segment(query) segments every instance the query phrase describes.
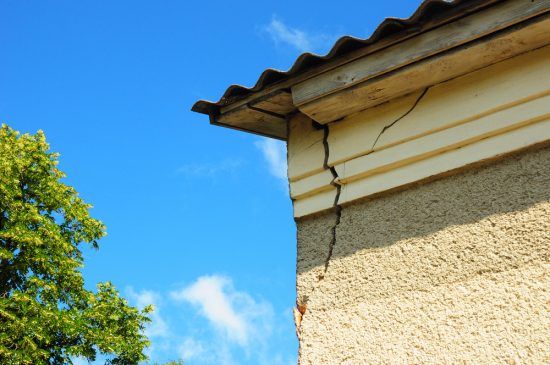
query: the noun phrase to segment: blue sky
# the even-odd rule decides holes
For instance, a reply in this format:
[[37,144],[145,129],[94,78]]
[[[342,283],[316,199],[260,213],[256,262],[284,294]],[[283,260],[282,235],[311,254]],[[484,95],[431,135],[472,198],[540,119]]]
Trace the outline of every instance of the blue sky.
[[216,100],[232,82],[252,86],[264,68],[288,69],[301,51],[325,54],[336,39],[344,33],[366,38],[385,16],[408,17],[420,1],[276,1],[50,1],[0,0],[0,121],[24,133],[44,130],[53,150],[61,153],[60,167],[68,174],[67,183],[74,186],[84,199],[94,205],[92,215],[107,224],[108,234],[98,251],[86,250],[84,273],[88,287],[110,279],[134,305],[155,304],[157,310],[147,331],[153,343],[148,353],[154,363],[183,357],[187,364],[296,364],[297,344],[291,312],[295,299],[295,229],[285,176],[285,148],[283,143],[207,124],[207,117],[189,111],[196,99]]

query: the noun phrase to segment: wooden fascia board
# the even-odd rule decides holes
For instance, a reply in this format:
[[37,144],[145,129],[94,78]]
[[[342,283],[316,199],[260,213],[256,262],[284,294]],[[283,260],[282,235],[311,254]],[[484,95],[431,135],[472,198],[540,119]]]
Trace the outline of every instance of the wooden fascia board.
[[299,110],[320,124],[326,124],[340,119],[351,114],[370,108],[395,98],[445,81],[485,67],[525,52],[542,47],[550,43],[550,14],[544,14],[532,19],[528,20],[464,45],[430,57],[421,61],[368,80],[362,83],[301,105]]
[[457,20],[399,43],[366,57],[361,58],[292,86],[292,93],[294,104],[299,107],[304,104],[360,83],[372,78],[405,66],[442,52],[462,45],[546,12],[550,10],[550,2],[542,0],[536,1],[511,0],[496,5],[486,10]]
[[[228,116],[210,115],[210,124],[236,130],[249,133],[276,139],[286,141],[287,137],[287,124],[285,119],[277,117],[267,114],[261,117],[254,118],[249,115],[252,113],[258,112],[245,105],[239,109],[232,112],[235,114],[229,116],[239,119],[238,123],[228,121]],[[281,125],[275,131],[273,128],[267,129],[258,126],[266,122],[265,117],[271,121],[267,122],[272,124],[276,123]]]

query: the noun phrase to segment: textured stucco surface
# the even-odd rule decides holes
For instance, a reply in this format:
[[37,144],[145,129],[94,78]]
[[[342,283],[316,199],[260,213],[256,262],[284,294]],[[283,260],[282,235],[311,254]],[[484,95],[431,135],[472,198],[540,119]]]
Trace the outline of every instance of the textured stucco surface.
[[333,213],[298,221],[298,268],[297,279],[298,301],[308,305],[300,326],[300,364],[450,364],[461,363],[484,364],[550,364],[550,147],[507,158],[491,165],[372,200],[344,207],[336,231],[336,240],[326,273],[325,266],[332,234],[331,228],[337,222]]
[[297,250],[298,254],[297,261],[297,302],[301,304],[307,303],[308,299],[312,292],[316,287],[318,282],[324,274],[325,268],[325,263],[329,255],[330,246],[332,238],[332,228],[337,222],[335,214],[325,214],[312,219],[306,220],[300,224],[297,233]]

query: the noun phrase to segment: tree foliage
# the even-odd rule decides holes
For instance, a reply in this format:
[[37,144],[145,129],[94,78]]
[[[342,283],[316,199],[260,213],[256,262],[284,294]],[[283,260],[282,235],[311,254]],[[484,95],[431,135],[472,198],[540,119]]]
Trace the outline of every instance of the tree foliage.
[[82,243],[98,249],[98,240],[106,234],[104,225],[89,215],[90,205],[84,202],[73,188],[63,183],[64,173],[58,169],[58,154],[50,152],[43,133],[39,131],[36,135],[20,134],[3,124],[0,130],[0,364],[71,364],[71,358],[78,356],[94,361],[99,354],[107,358],[107,364],[136,364],[146,358],[142,351],[148,344],[147,338],[142,334],[151,308],[140,311],[127,303],[110,283],[100,283],[95,293],[85,289],[82,275],[79,269],[83,266]]

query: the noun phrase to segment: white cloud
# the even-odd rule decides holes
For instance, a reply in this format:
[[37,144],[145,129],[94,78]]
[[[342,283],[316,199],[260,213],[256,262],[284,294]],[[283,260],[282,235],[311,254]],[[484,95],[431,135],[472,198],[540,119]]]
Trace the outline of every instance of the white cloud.
[[281,43],[285,43],[290,45],[294,47],[303,52],[307,51],[311,51],[313,46],[310,39],[309,35],[303,31],[290,27],[286,25],[275,17],[273,17],[271,21],[264,29],[269,33],[273,40],[276,44]]
[[150,313],[151,323],[147,325],[144,334],[148,337],[167,337],[169,334],[168,326],[166,322],[160,314],[159,306],[158,305],[160,298],[158,294],[152,291],[144,290],[137,292],[131,287],[126,288],[127,296],[132,299],[136,306],[141,310],[149,305],[154,305],[154,311]]
[[295,28],[289,26],[275,16],[273,16],[271,22],[263,28],[270,36],[275,44],[286,44],[291,46],[302,52],[311,52],[330,47],[333,43],[333,37],[320,33],[311,33]]
[[217,276],[203,276],[190,286],[179,291],[172,292],[172,297],[177,300],[190,302],[192,304],[200,307],[201,313],[216,327],[226,332],[227,337],[244,345],[248,339],[248,335],[245,320],[236,313],[231,302],[231,299],[225,291],[230,282],[228,278]]
[[197,341],[192,338],[188,337],[183,340],[178,349],[179,354],[181,358],[185,361],[195,358],[199,358],[205,354],[205,346],[201,342]]
[[270,173],[275,177],[282,180],[285,183],[287,179],[287,167],[286,150],[286,146],[283,142],[267,138],[263,139],[255,142],[255,146],[260,149],[265,159],[268,163]]
[[171,293],[173,299],[190,303],[199,309],[199,313],[206,318],[215,329],[231,342],[236,343],[244,349],[252,348],[254,342],[260,341],[270,335],[271,331],[272,309],[269,304],[256,302],[248,293],[235,290],[230,278],[223,276],[213,275],[199,277],[194,283],[187,287]]
[[[234,365],[242,363],[242,359],[261,365],[287,365],[290,358],[296,356],[282,353],[277,345],[279,337],[294,336],[294,329],[290,312],[274,311],[270,303],[253,297],[249,292],[236,289],[230,277],[219,275],[208,275],[199,277],[183,289],[161,294],[151,290],[136,290],[130,286],[126,288],[125,293],[130,302],[140,309],[150,304],[157,306],[152,316],[153,323],[146,329],[145,333],[153,343],[146,351],[152,363],[159,362],[159,358],[171,357],[181,359],[186,363],[194,363],[224,365]],[[162,305],[162,317],[158,305]]]

